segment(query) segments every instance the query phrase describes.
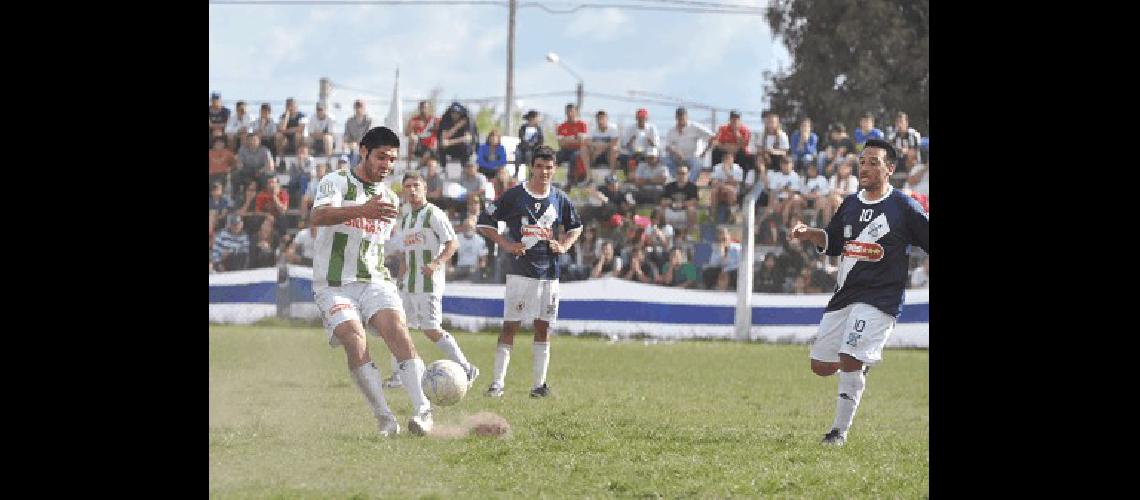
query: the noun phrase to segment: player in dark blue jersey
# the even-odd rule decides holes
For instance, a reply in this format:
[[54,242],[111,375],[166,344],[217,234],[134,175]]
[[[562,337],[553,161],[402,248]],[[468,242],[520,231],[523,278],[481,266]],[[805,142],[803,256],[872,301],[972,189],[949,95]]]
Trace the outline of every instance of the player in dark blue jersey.
[[[582,232],[582,224],[574,207],[565,193],[550,184],[555,167],[553,150],[548,146],[540,146],[534,151],[527,181],[505,191],[498,200],[486,204],[478,220],[477,230],[493,241],[508,254],[503,328],[496,351],[492,384],[486,392],[486,396],[501,397],[515,333],[523,320],[534,319],[533,368],[534,383],[530,397],[544,397],[550,394],[546,379],[549,356],[548,328],[557,317],[560,270],[557,255],[568,251]],[[506,222],[507,234],[498,234],[498,221]],[[560,226],[561,234],[556,237],[555,232]]]
[[912,245],[917,245],[929,254],[929,216],[917,201],[890,186],[888,180],[896,166],[896,152],[888,142],[878,139],[867,140],[860,157],[859,182],[861,191],[846,197],[825,229],[814,229],[798,222],[790,233],[793,238],[807,239],[829,256],[841,256],[835,293],[826,308],[810,355],[812,371],[821,376],[829,376],[839,371],[838,394],[836,416],[831,429],[823,438],[825,444],[843,445],[865,386],[865,365],[869,367],[881,360],[882,350],[893,329],[901,308],[908,276],[908,263]]

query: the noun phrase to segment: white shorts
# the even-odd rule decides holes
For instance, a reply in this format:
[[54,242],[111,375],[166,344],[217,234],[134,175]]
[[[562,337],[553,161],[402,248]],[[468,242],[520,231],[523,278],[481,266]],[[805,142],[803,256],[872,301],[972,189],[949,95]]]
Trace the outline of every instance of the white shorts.
[[392,282],[374,283],[352,282],[339,287],[319,286],[314,288],[315,301],[327,330],[329,346],[337,346],[341,344],[333,333],[336,327],[345,321],[354,320],[361,322],[367,331],[367,321],[382,309],[395,309],[403,316],[403,306],[397,287]]
[[438,331],[442,330],[442,295],[427,293],[411,293],[401,292],[403,306],[406,316],[408,329],[434,330]]
[[506,289],[504,303],[504,321],[524,321],[536,319],[552,323],[557,317],[559,300],[558,296],[559,280],[543,280],[515,275],[506,275]]
[[866,364],[875,364],[881,360],[882,350],[895,325],[895,318],[866,303],[853,303],[842,309],[825,313],[820,323],[819,330],[811,350],[810,358],[825,362],[838,362],[840,353],[849,355]]

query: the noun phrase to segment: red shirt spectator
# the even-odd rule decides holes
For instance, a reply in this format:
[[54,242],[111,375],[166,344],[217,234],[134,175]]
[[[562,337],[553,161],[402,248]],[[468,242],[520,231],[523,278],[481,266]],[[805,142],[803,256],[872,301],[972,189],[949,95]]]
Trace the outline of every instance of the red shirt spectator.
[[[569,121],[569,120],[558,125],[556,132],[559,137],[573,137],[579,134],[583,134],[588,133],[588,128],[586,122],[581,120]],[[562,149],[566,149],[575,150],[581,147],[580,143],[576,145],[566,145],[562,146]]]
[[[717,141],[722,144],[733,144],[737,143],[737,140],[733,133],[729,124],[719,126],[717,134]],[[743,123],[739,123],[739,128],[742,142],[739,146],[741,150],[747,147],[751,139],[751,133],[747,126]]]
[[424,116],[420,115],[415,115],[410,119],[408,123],[410,134],[419,137],[419,144],[430,150],[436,149],[437,141],[435,130],[437,123],[436,117],[429,115]]
[[[289,200],[289,196],[287,191],[280,188],[276,177],[270,177],[266,182],[267,184],[266,189],[262,191],[256,196],[255,205],[255,211],[261,213],[268,213],[279,214],[283,213],[288,206]],[[271,202],[272,198],[271,192],[276,192],[276,198],[280,206]]]
[[209,175],[211,176],[229,173],[236,163],[236,157],[232,151],[225,147],[225,143],[223,139],[218,139],[214,141],[213,149],[209,149]]

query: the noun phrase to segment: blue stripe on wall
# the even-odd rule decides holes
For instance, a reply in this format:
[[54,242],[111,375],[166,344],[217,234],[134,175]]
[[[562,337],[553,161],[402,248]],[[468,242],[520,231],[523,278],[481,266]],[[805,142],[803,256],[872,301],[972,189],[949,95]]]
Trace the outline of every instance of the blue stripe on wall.
[[[620,321],[659,323],[732,325],[735,320],[735,307],[721,306],[598,300],[563,300],[560,304],[559,319],[573,320]],[[252,283],[237,285],[211,285],[209,290],[211,303],[276,303],[276,283]],[[817,325],[822,317],[824,307],[765,307],[753,306],[752,321],[754,325]],[[499,318],[503,313],[503,298],[479,298],[444,296],[443,309],[445,313],[484,317]],[[904,304],[898,323],[925,323],[929,321],[929,303]],[[313,301],[312,280],[291,278],[289,289],[293,303],[306,303]]]

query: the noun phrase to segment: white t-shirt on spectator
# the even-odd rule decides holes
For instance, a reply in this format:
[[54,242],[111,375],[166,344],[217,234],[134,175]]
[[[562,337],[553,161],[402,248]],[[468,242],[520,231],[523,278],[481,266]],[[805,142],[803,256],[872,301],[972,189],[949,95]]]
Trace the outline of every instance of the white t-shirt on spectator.
[[[620,146],[621,150],[627,154],[632,154],[639,148],[644,153],[649,152],[652,147],[649,143],[651,137],[654,144],[661,145],[656,127],[651,123],[646,122],[644,129],[638,128],[636,123],[625,128],[621,135],[621,142]],[[633,149],[627,151],[626,144],[634,137]]]
[[805,194],[813,194],[825,195],[830,193],[830,187],[827,179],[823,175],[818,175],[813,178],[805,178],[801,192]]
[[228,121],[224,128],[224,133],[229,134],[233,134],[242,131],[249,131],[253,123],[253,118],[250,114],[246,113],[244,117],[240,118],[238,117],[236,112],[230,114],[230,116]]
[[[665,224],[660,227],[654,226],[652,224],[646,228],[645,233],[646,241],[651,241],[648,239],[660,234],[658,238],[665,243],[666,246],[671,245],[675,232],[674,228],[669,224]],[[652,244],[659,244],[655,240]]]
[[850,174],[844,182],[839,183],[837,174],[832,176],[829,182],[829,187],[831,192],[838,190],[842,192],[844,196],[856,193],[858,189],[858,185],[856,177]]
[[309,135],[317,133],[335,133],[335,124],[331,114],[326,114],[326,116],[323,120],[316,116],[310,117],[307,126]]
[[304,258],[313,259],[315,255],[315,241],[309,228],[302,228],[296,235],[293,242],[297,253]]
[[[717,165],[710,177],[710,181],[713,180],[724,182],[729,179],[729,175],[725,170],[725,164],[723,163]],[[742,167],[738,164],[732,163],[731,176],[738,184],[744,182],[744,173]]]
[[[706,145],[708,140],[714,134],[706,127],[698,123],[689,121],[680,133],[675,125],[670,127],[665,139],[665,144],[672,146],[682,152],[684,160],[693,156]],[[662,154],[667,154],[667,151],[663,151]]]
[[778,192],[786,188],[794,192],[798,192],[802,191],[802,180],[795,171],[785,174],[781,171],[768,172],[768,189],[772,192]]
[[620,140],[621,135],[618,127],[612,124],[608,124],[607,128],[604,132],[599,128],[592,129],[588,134],[588,140],[591,142],[605,142],[613,140]]
[[461,233],[456,236],[459,242],[458,253],[458,266],[470,266],[475,267],[480,256],[488,255],[488,250],[482,236],[473,233],[470,237]]
[[670,182],[672,179],[668,168],[662,163],[658,163],[656,167],[652,167],[647,163],[641,163],[638,167],[635,173],[635,177],[647,180],[651,180],[659,175],[663,175],[666,183]]
[[790,142],[787,134],[782,129],[778,129],[776,135],[765,135],[762,128],[759,134],[763,137],[762,138],[764,147],[768,149],[775,149],[790,150]]
[[741,243],[729,242],[724,254],[720,254],[719,250],[714,247],[708,263],[705,267],[721,267],[723,271],[732,271],[739,267],[741,252]]

